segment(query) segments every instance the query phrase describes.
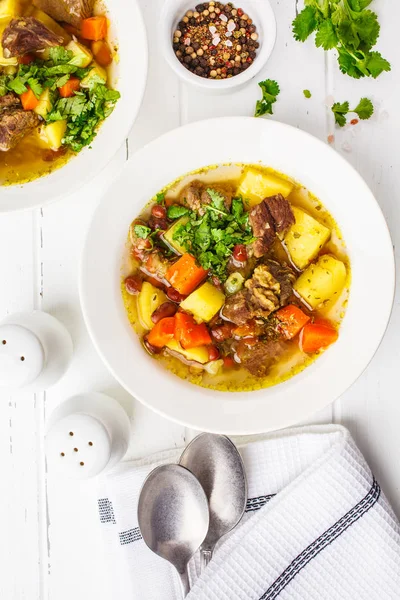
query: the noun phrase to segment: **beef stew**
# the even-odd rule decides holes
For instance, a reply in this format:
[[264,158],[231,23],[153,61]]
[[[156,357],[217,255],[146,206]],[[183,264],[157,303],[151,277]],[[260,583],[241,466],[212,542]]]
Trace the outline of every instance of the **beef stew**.
[[198,385],[222,391],[251,391],[280,383],[300,372],[337,340],[349,293],[350,267],[345,244],[335,221],[319,200],[301,185],[270,169],[259,165],[226,165],[202,169],[170,184],[155,197],[131,225],[122,272],[122,296],[130,322],[142,341],[144,349],[176,375]]

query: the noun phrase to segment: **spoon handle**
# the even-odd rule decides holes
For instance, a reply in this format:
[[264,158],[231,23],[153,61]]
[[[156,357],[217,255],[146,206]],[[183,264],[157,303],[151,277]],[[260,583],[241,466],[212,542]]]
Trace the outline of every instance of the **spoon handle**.
[[209,563],[212,557],[212,550],[210,549],[201,549],[200,552],[200,572],[202,573]]
[[180,573],[179,574],[181,582],[183,597],[186,597],[190,590],[190,583],[189,579],[188,570],[187,568],[184,572]]

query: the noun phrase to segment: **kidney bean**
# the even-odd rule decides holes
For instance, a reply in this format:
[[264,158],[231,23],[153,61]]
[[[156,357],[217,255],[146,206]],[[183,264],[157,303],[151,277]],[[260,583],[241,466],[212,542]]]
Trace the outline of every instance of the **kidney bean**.
[[153,216],[151,216],[148,221],[148,225],[151,229],[156,230],[158,229],[163,231],[167,229],[168,229],[168,223],[166,218],[157,218]]
[[213,361],[218,359],[220,357],[220,353],[217,347],[212,345],[208,346],[208,357],[209,361]]
[[233,250],[233,257],[236,261],[241,262],[246,262],[247,258],[247,251],[245,245],[241,244],[236,244]]
[[145,348],[151,355],[154,354],[158,354],[160,353],[162,349],[161,348],[157,348],[150,344],[147,338],[147,336],[146,335],[143,339],[143,344]]
[[219,343],[220,343],[232,337],[232,334],[233,328],[236,327],[232,324],[226,323],[226,324],[215,327],[211,330],[211,334],[215,341]]
[[166,292],[169,299],[175,303],[179,303],[185,299],[186,297],[178,292],[175,288],[171,287],[169,287]]
[[165,318],[174,316],[177,310],[177,306],[171,302],[165,302],[159,306],[151,315],[151,319],[156,325],[160,320]]
[[156,218],[161,219],[166,219],[167,215],[167,212],[164,206],[158,205],[154,205],[151,210],[151,214]]
[[138,275],[130,275],[132,276],[128,276],[125,280],[125,286],[126,290],[129,294],[134,295],[138,294],[141,290],[142,286],[142,278]]

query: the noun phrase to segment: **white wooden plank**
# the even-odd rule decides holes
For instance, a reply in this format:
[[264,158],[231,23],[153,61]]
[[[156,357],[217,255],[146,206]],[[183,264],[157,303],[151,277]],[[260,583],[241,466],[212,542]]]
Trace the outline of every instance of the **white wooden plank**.
[[[40,473],[42,468],[43,454],[39,448],[36,433],[38,423],[43,419],[43,406],[39,398],[35,399],[34,394],[21,392],[10,395],[0,392],[0,454],[2,470],[2,493],[0,497],[0,505],[2,541],[0,545],[0,558],[5,576],[0,579],[0,597],[13,599],[26,598],[37,600],[41,597],[41,550],[39,543],[43,529],[47,526],[39,507],[42,485]],[[38,287],[36,284],[38,273],[37,255],[34,249],[37,241],[37,212],[6,215],[0,218],[0,290],[0,319],[6,315],[21,311],[29,311],[39,306],[40,298],[37,294]]]
[[[400,217],[397,200],[399,179],[397,165],[400,149],[398,109],[400,98],[396,69],[399,54],[394,42],[396,38],[396,25],[400,18],[400,5],[386,0],[378,0],[371,7],[378,12],[382,28],[377,48],[393,63],[393,72],[381,75],[376,81],[369,79],[356,81],[340,73],[334,59],[330,60],[333,86],[330,92],[336,101],[349,100],[351,106],[356,105],[363,95],[372,99],[377,112],[370,121],[335,131],[335,147],[363,176],[373,191],[385,215],[392,235],[397,263],[399,259],[400,229]],[[394,424],[399,422],[400,406],[396,396],[399,346],[400,307],[397,295],[390,324],[384,340],[374,359],[362,377],[335,405],[335,420],[348,426],[373,469],[398,514],[400,513],[400,486],[398,476],[398,458],[399,454],[398,435]],[[379,310],[379,274],[371,274],[371,293],[377,292],[376,310]],[[356,226],[362,226],[362,214],[359,222]],[[364,333],[368,336],[368,322]],[[333,131],[333,121],[330,115],[331,126]]]

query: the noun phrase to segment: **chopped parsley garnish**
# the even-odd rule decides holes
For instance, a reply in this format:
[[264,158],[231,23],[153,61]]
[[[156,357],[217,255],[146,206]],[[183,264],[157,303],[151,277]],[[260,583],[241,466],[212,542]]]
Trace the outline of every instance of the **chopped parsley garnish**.
[[207,191],[211,199],[211,203],[202,205],[205,212],[202,216],[196,212],[187,210],[188,222],[179,226],[172,237],[189,252],[194,255],[203,268],[208,269],[223,282],[227,277],[227,265],[236,244],[248,244],[254,241],[248,214],[244,209],[242,198],[233,198],[230,211],[225,206],[223,196],[209,187]]
[[149,237],[149,236],[152,232],[151,228],[144,225],[136,224],[134,226],[134,231],[136,235],[140,238],[145,239]]
[[165,203],[165,193],[157,193],[156,196],[156,203],[160,205],[164,205]]
[[341,127],[343,127],[347,124],[346,117],[349,112],[356,113],[361,120],[366,120],[370,118],[374,112],[374,108],[372,102],[367,98],[362,98],[359,103],[354,109],[350,109],[349,102],[345,102],[341,103],[337,102],[331,108],[335,118],[335,122]]
[[293,35],[296,40],[303,42],[314,32],[316,32],[315,43],[317,47],[321,47],[325,50],[336,49],[338,53],[338,61],[340,69],[343,73],[357,79],[364,77],[370,77],[377,78],[382,72],[391,70],[391,64],[378,52],[372,50],[378,40],[380,29],[377,14],[367,8],[373,0],[305,0],[306,6],[293,21]]
[[189,209],[185,207],[177,205],[173,205],[167,208],[167,215],[169,219],[177,219],[189,213]]
[[58,93],[58,88],[66,84],[71,75],[83,80],[91,71],[93,67],[81,68],[73,64],[73,53],[62,46],[49,48],[49,60],[36,60],[26,65],[20,64],[16,75],[0,75],[0,97],[12,91],[19,95],[25,92],[30,88],[38,99],[45,88],[50,90],[52,102],[52,108],[44,118],[47,123],[65,119],[67,123],[67,130],[63,139],[63,144],[69,147],[75,152],[79,152],[85,146],[90,145],[96,135],[99,123],[112,113],[117,100],[121,97],[119,92],[108,88],[101,77],[91,73],[85,86],[69,98],[61,98]]
[[311,90],[306,89],[304,90],[303,91],[304,97],[308,99],[310,99],[312,95],[310,91]]
[[257,101],[255,111],[255,117],[261,116],[265,114],[273,114],[272,105],[275,103],[280,92],[279,84],[276,81],[269,79],[258,83],[262,91],[262,99]]

